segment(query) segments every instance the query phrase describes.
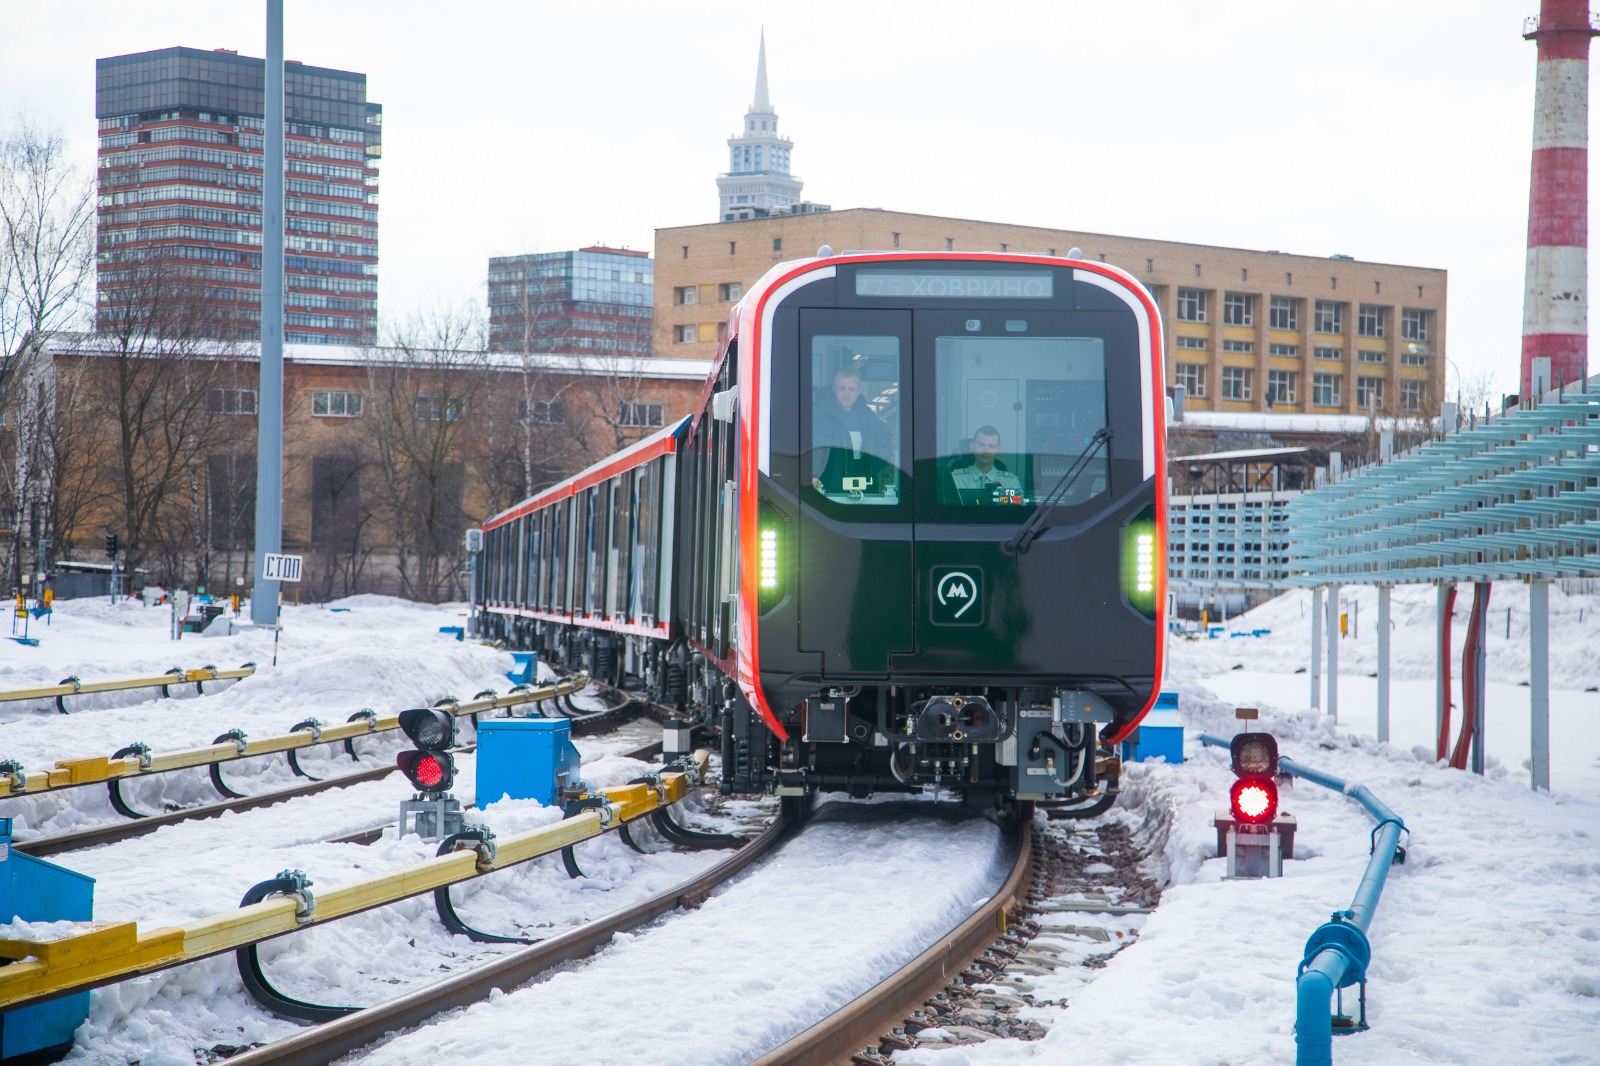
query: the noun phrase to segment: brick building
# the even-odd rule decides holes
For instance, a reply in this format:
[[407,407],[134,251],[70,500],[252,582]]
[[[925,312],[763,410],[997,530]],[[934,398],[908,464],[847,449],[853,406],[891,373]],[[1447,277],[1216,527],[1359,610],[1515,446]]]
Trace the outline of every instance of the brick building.
[[[307,556],[302,595],[319,599],[361,591],[395,592],[429,598],[459,596],[462,532],[476,522],[693,410],[711,367],[703,360],[558,353],[541,355],[285,345],[283,550]],[[18,352],[43,407],[17,414],[44,443],[0,441],[9,453],[40,453],[40,479],[60,470],[60,484],[37,486],[54,507],[13,541],[27,558],[20,573],[34,569],[32,539],[45,536],[51,544],[50,560],[100,559],[104,535],[115,531],[157,582],[209,583],[224,588],[253,571],[258,346],[248,342],[148,343],[135,352],[112,336],[60,333]],[[148,427],[163,430],[138,447],[134,465],[165,489],[141,530],[130,530],[121,482],[118,395],[149,395],[157,406]],[[178,443],[177,454],[163,455],[163,441]]]
[[732,304],[765,271],[779,262],[813,256],[823,244],[837,250],[988,250],[1065,255],[1076,246],[1084,256],[1122,267],[1152,290],[1166,325],[1167,384],[1185,386],[1189,409],[1347,414],[1436,415],[1444,397],[1447,273],[1440,269],[1361,262],[1344,255],[1325,257],[1218,247],[868,209],[852,209],[658,229],[656,233],[655,352],[663,356],[713,357]]

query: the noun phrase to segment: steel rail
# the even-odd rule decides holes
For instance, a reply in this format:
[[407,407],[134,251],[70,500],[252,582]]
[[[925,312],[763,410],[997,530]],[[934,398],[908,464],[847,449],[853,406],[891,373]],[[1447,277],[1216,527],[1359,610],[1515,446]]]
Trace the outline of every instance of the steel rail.
[[641,784],[600,789],[595,796],[600,802],[561,821],[499,839],[492,860],[464,850],[319,889],[314,903],[283,896],[179,925],[141,931],[134,922],[92,923],[85,931],[56,940],[39,941],[0,939],[0,958],[16,960],[0,968],[0,1008],[5,1009],[97,987],[206,958],[379,907],[553,853],[602,834],[611,825],[644,817],[660,806],[678,802],[701,783],[706,753],[700,753],[694,769],[663,772],[655,785]]
[[508,992],[563,963],[588,956],[605,947],[616,934],[635,928],[677,908],[697,906],[715,889],[777,846],[794,829],[794,822],[780,817],[758,836],[728,858],[687,881],[600,920],[567,931],[501,957],[488,964],[276,1042],[229,1058],[230,1066],[310,1066],[325,1063],[373,1043],[392,1032],[414,1026],[435,1015],[485,999],[496,990]]
[[1010,919],[1025,904],[1035,859],[1031,815],[1019,825],[1016,839],[1017,853],[1009,875],[1000,889],[975,912],[909,963],[838,1011],[754,1060],[756,1066],[824,1066],[847,1061],[864,1046],[876,1043],[878,1037],[903,1024],[907,1016],[954,979],[1007,929]]
[[[53,770],[28,772],[12,763],[0,763],[0,797],[37,794],[77,786],[152,775],[196,767],[214,767],[220,763],[344,741],[398,728],[398,714],[382,715],[359,713],[346,722],[310,730],[305,723],[287,733],[250,741],[242,732],[226,734],[210,745],[153,754],[141,745],[130,745],[113,756],[58,760]],[[434,706],[458,717],[545,700],[575,692],[589,684],[587,674],[582,673],[544,687],[515,690],[503,696],[483,695],[470,701],[440,700]]]
[[[36,856],[45,856],[114,843],[151,833],[162,827],[187,821],[214,818],[226,813],[247,811],[337,788],[342,788],[380,779],[398,770],[395,765],[384,765],[333,777],[314,780],[260,794],[206,804],[53,836],[40,837],[13,843],[13,850]],[[571,720],[573,734],[582,736],[600,733],[619,727],[647,708],[635,701]],[[336,838],[337,842],[370,843],[379,838],[384,826]],[[661,743],[657,741],[623,755],[646,761],[660,753]]]
[[158,687],[165,691],[172,684],[195,683],[203,694],[203,684],[207,681],[245,678],[255,674],[255,663],[247,663],[238,669],[221,670],[211,665],[190,669],[176,668],[161,676],[94,682],[84,682],[75,677],[70,677],[55,685],[4,691],[0,691],[0,703],[36,699],[55,699],[58,711],[67,713],[62,701],[65,696]]

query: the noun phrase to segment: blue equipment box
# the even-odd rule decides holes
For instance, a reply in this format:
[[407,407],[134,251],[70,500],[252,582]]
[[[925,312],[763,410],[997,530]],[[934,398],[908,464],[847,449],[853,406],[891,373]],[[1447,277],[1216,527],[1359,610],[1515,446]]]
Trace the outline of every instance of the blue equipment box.
[[534,799],[547,806],[560,805],[562,793],[569,783],[576,785],[581,758],[570,740],[570,721],[563,719],[532,719],[506,718],[480,721],[477,732],[476,781],[476,803],[480,809],[503,798]]
[[[0,817],[0,922],[19,920],[38,922],[66,920],[91,921],[94,879],[11,849],[12,819]],[[71,1045],[76,1028],[88,1017],[91,995],[87,991],[28,1006],[17,1007],[0,1013],[0,1056],[7,1060],[17,1056]]]
[[1123,742],[1121,748],[1123,761],[1148,761],[1159,757],[1171,764],[1180,764],[1184,761],[1183,750],[1183,725],[1178,714],[1178,692],[1162,692],[1158,696],[1156,703],[1142,721],[1130,739]]

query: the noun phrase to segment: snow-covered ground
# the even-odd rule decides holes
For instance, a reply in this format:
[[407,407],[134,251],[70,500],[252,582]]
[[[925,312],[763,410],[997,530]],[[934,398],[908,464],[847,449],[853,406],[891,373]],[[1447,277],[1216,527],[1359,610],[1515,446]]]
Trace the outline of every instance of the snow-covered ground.
[[[1366,863],[1371,821],[1354,802],[1302,781],[1283,800],[1299,821],[1295,858],[1274,881],[1224,881],[1211,821],[1231,781],[1225,752],[1199,747],[1192,732],[1232,733],[1234,706],[1254,704],[1288,756],[1369,788],[1407,822],[1408,863],[1393,868],[1373,925],[1367,1033],[1336,1041],[1335,1059],[1371,1063],[1600,1063],[1600,692],[1600,595],[1552,596],[1551,792],[1528,789],[1526,593],[1497,586],[1490,616],[1488,774],[1478,777],[1433,765],[1432,591],[1396,590],[1392,742],[1375,741],[1375,596],[1358,594],[1357,631],[1342,642],[1339,722],[1308,709],[1309,595],[1286,595],[1228,626],[1266,637],[1172,642],[1168,673],[1190,733],[1183,765],[1131,765],[1117,810],[1150,850],[1149,871],[1165,888],[1159,909],[1140,924],[1137,942],[1100,969],[1029,977],[1036,999],[1071,998],[1028,1014],[1050,1026],[1045,1038],[900,1053],[896,1061],[961,1066],[1030,1060],[1248,1065],[1293,1062],[1294,976],[1308,934],[1349,901]],[[900,832],[843,817],[780,859],[782,923],[815,927],[822,946],[808,958],[773,953],[753,917],[773,895],[733,886],[699,910],[538,985],[453,1014],[370,1055],[373,1061],[516,1059],[533,1047],[586,1062],[742,1061],[753,1047],[802,1027],[819,1008],[869,979],[851,939],[865,921],[898,930],[906,944],[994,888],[995,839],[979,822],[919,822]],[[0,688],[165,672],[172,665],[261,663],[259,675],[200,698],[79,697],[63,717],[50,704],[0,705],[0,755],[35,769],[143,740],[159,750],[205,743],[231,727],[266,736],[311,715],[337,721],[366,705],[385,711],[506,686],[507,655],[437,635],[460,611],[365,597],[327,609],[289,607],[275,670],[269,632],[170,642],[164,610],[64,602],[37,649],[0,641]],[[264,811],[173,827],[129,843],[57,857],[97,879],[97,915],[157,925],[230,909],[249,886],[293,865],[328,883],[432,853],[413,838],[360,847],[319,841],[390,818],[406,787],[395,779]],[[244,995],[228,958],[97,990],[72,1061],[170,1066],[208,1060],[211,1047],[273,1039],[291,1028],[264,1016]],[[493,950],[445,935],[425,897],[273,942],[262,953],[286,993],[324,1002],[372,1003]],[[556,861],[540,860],[455,891],[464,918],[486,929],[530,933],[596,916],[686,877],[716,855],[636,854],[610,838],[579,847],[587,880],[569,881]],[[0,802],[26,836],[112,819],[102,789],[94,787]],[[585,746],[585,778],[604,785],[640,771],[603,744]],[[531,803],[500,803],[483,815],[501,833],[554,817]],[[840,880],[836,856],[870,836],[875,874]],[[139,801],[214,799],[203,772]],[[388,762],[395,747],[372,739],[362,749],[368,762]],[[924,875],[928,853],[949,856],[950,877]],[[249,787],[290,781],[280,759]],[[599,1004],[614,1004],[604,1031],[595,1031]],[[1469,597],[1461,597],[1455,629],[1459,646]]]

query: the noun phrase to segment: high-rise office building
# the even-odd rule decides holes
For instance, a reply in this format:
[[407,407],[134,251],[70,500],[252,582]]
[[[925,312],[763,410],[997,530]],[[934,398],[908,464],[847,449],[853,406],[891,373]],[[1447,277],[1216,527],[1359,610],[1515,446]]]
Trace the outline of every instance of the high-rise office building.
[[[264,61],[229,51],[173,47],[96,60],[96,110],[99,126],[99,209],[98,317],[101,327],[181,293],[224,328],[249,333],[259,325],[262,257]],[[291,343],[372,344],[376,339],[378,157],[381,153],[381,106],[366,100],[366,75],[290,62],[285,69],[285,339]]]
[[593,246],[576,250],[490,258],[488,276],[488,296],[490,312],[490,349],[495,351],[589,353],[646,356],[651,354],[653,295],[653,263],[648,252]]
[[760,44],[754,102],[746,113],[742,133],[728,140],[730,155],[730,171],[717,178],[720,221],[734,221],[782,215],[828,211],[828,205],[812,204],[801,200],[802,181],[790,174],[791,139],[778,136],[778,115],[769,103],[764,38],[764,32]]

